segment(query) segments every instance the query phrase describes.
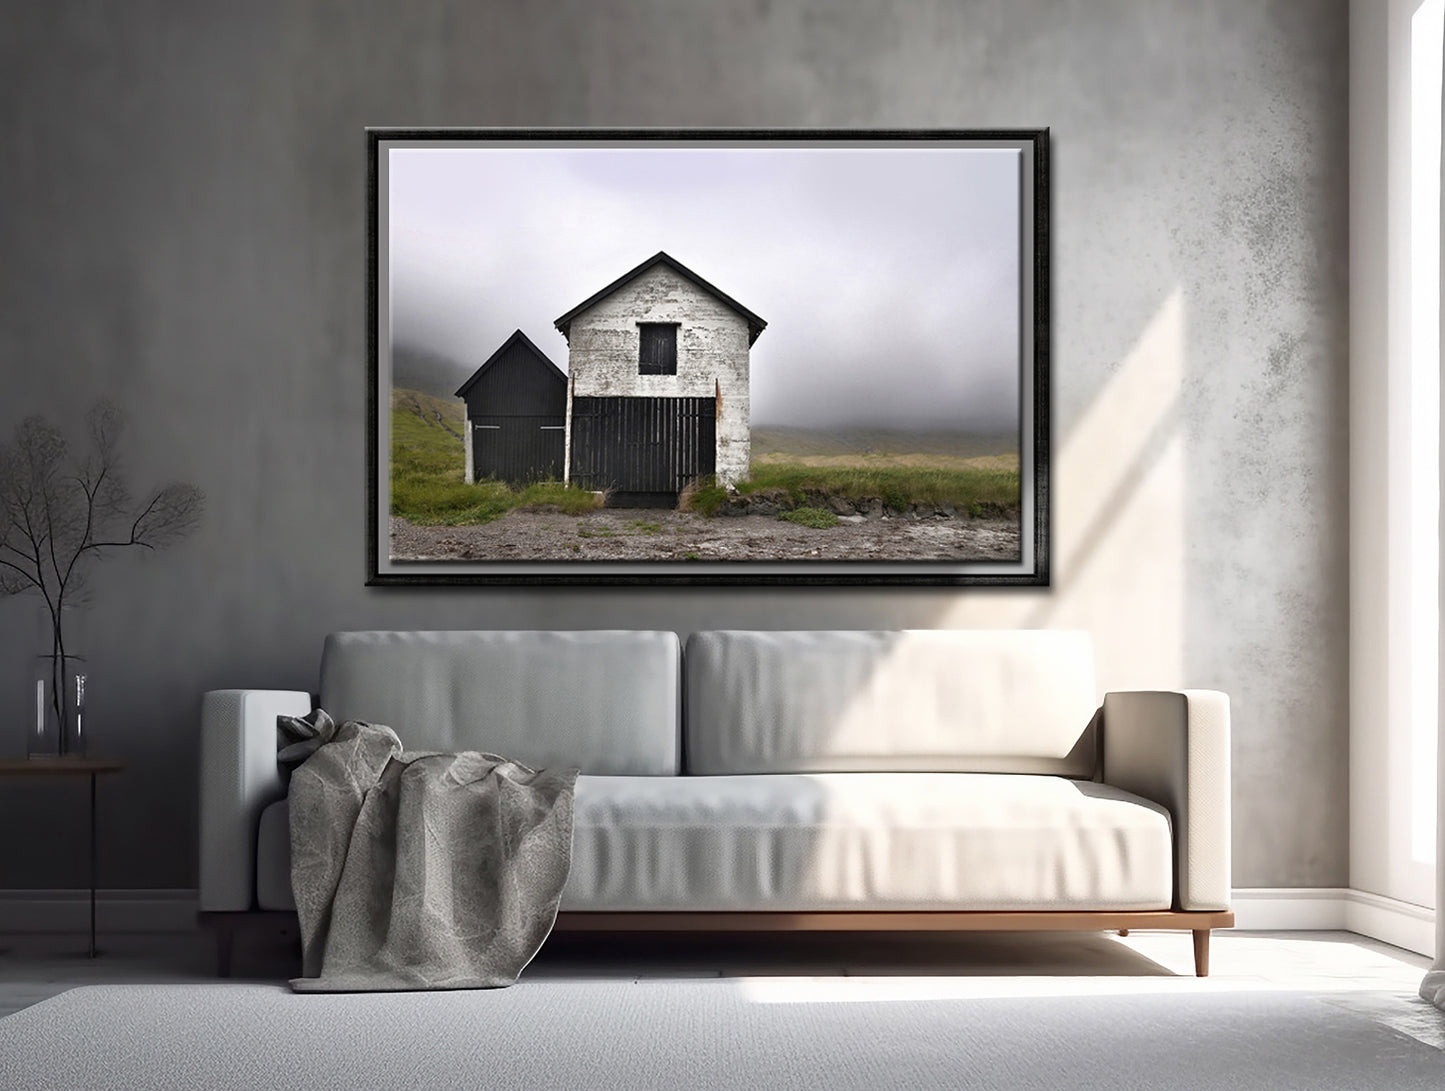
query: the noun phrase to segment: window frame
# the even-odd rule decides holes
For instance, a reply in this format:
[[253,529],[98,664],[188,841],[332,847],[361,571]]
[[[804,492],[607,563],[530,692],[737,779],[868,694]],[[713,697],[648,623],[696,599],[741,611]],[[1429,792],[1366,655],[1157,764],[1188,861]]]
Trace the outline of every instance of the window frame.
[[[639,334],[639,345],[637,354],[639,375],[676,375],[678,364],[678,342],[679,322],[638,321],[637,325]],[[668,329],[671,334],[671,351],[670,368],[665,365],[659,368],[654,365],[650,366],[643,356],[644,351],[648,343],[646,332],[650,329]]]

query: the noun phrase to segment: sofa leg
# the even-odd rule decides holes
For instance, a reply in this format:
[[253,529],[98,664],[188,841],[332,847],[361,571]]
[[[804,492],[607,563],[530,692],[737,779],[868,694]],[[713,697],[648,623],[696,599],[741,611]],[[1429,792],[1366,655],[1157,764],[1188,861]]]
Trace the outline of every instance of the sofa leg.
[[1125,928],[1117,929],[1118,936],[1123,937],[1127,937],[1129,934],[1129,929]]
[[1194,963],[1197,977],[1207,977],[1209,973],[1209,943],[1211,931],[1207,929],[1194,929],[1193,934]]

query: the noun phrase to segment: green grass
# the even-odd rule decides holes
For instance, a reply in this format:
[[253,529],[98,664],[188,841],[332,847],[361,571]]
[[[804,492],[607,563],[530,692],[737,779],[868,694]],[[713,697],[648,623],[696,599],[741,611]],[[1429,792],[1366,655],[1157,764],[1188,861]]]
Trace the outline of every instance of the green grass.
[[[974,517],[1016,515],[1020,504],[1020,474],[1012,465],[981,459],[969,464],[960,460],[940,460],[944,465],[814,465],[778,460],[753,463],[751,478],[736,485],[738,493],[745,496],[766,491],[792,502],[795,509],[817,505],[820,497],[836,496],[855,501],[876,497],[893,510],[904,510],[913,502],[937,505],[948,503]],[[710,479],[684,490],[679,507],[712,518],[728,499],[728,491]]]
[[825,529],[836,527],[839,523],[839,517],[832,512],[814,507],[801,507],[796,509],[779,513],[777,519],[792,522],[796,524],[817,529]]
[[716,514],[718,510],[727,499],[728,493],[725,488],[714,483],[709,478],[709,483],[690,486],[684,490],[679,499],[679,509],[685,511],[694,511],[710,518]]
[[819,456],[875,457],[906,452],[964,458],[1015,451],[1017,444],[1016,434],[984,435],[941,430],[889,429],[855,426],[845,426],[829,428],[802,428],[754,424],[749,435],[753,459],[776,457],[782,461]]
[[739,491],[745,494],[772,488],[780,488],[788,492],[797,503],[803,501],[809,491],[856,500],[879,496],[888,506],[903,507],[913,500],[935,503],[950,502],[963,507],[979,502],[1017,509],[1019,496],[1019,476],[1016,471],[972,468],[872,467],[816,467],[785,463],[757,466],[750,480],[739,485]]
[[[591,492],[552,482],[533,483],[517,490],[495,480],[469,484],[464,481],[465,453],[462,441],[433,419],[432,412],[439,411],[452,431],[461,433],[464,421],[461,403],[452,404],[414,391],[392,391],[391,433],[391,512],[417,525],[434,526],[478,525],[495,520],[515,508],[557,510],[570,515],[601,508],[601,500]],[[412,409],[414,405],[423,409],[420,415]]]
[[854,501],[877,496],[889,507],[904,508],[913,501],[935,504],[950,503],[966,511],[1016,511],[1019,506],[1019,475],[1017,470],[970,466],[946,467],[902,466],[811,466],[782,462],[754,466],[751,479],[738,485],[739,493],[747,494],[766,489],[782,489],[788,493],[796,504],[802,504],[810,493],[844,497]]

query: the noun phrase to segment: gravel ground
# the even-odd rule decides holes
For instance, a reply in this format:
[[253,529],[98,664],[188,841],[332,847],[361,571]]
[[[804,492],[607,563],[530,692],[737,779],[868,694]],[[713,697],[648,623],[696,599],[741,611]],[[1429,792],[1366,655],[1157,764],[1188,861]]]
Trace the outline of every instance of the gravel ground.
[[694,513],[654,509],[606,509],[574,517],[559,513],[513,511],[489,524],[472,527],[417,527],[398,517],[390,517],[392,560],[780,560],[1014,560],[1020,555],[1020,523],[1016,520],[921,517],[863,518],[856,515],[829,529],[815,529],[761,515],[707,518]]

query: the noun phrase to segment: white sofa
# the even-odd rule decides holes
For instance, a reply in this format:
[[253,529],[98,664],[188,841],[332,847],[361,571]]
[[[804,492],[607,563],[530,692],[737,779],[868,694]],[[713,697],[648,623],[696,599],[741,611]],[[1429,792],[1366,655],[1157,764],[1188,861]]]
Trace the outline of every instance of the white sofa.
[[[1205,691],[1097,693],[1088,634],[1056,631],[698,632],[683,646],[672,632],[354,632],[329,635],[322,655],[318,701],[336,720],[363,719],[393,726],[408,749],[491,751],[536,767],[578,765],[572,868],[557,928],[728,929],[785,928],[1075,929],[1184,928],[1194,932],[1196,972],[1206,975],[1209,930],[1230,924],[1229,708],[1225,694]],[[200,909],[220,930],[224,965],[234,924],[255,913],[292,911],[285,781],[278,763],[275,717],[308,713],[316,699],[304,692],[225,690],[204,695],[200,782]]]

